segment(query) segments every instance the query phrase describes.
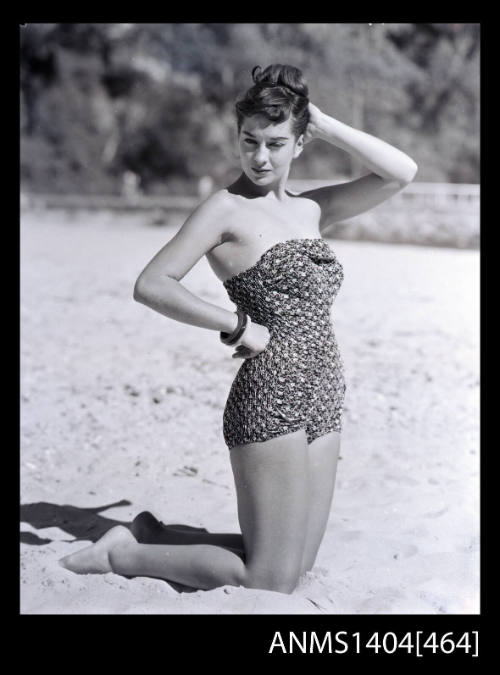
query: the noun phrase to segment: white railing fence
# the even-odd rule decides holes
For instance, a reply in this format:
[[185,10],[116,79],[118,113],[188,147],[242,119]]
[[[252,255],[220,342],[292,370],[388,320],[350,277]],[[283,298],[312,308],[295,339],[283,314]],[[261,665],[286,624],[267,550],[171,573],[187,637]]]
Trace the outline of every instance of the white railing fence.
[[[377,208],[398,206],[425,205],[439,208],[462,209],[474,209],[479,208],[480,194],[480,184],[411,182],[402,191]],[[289,181],[290,187],[295,190],[299,191],[325,185],[332,184],[332,181],[321,181],[295,179]],[[338,183],[344,181],[333,181]]]
[[[480,237],[479,215],[480,197],[479,184],[410,183],[399,193],[382,204],[366,212],[334,226],[327,235],[339,239],[468,248],[478,248]],[[142,213],[150,224],[180,226],[188,214],[206,195],[179,196],[173,195],[143,195],[139,193],[121,195],[46,195],[21,193],[21,211],[56,209],[71,211],[79,210],[114,211],[122,217],[135,212],[140,214],[140,221],[145,223]],[[297,180],[289,180],[290,189],[298,192],[331,183],[332,181]]]
[[[200,201],[200,195],[185,196],[171,195],[143,195],[139,193],[127,196],[113,195],[49,194],[37,194],[21,192],[21,207],[65,208],[110,209],[145,209],[186,210],[193,208]],[[399,193],[377,208],[409,207],[420,205],[448,209],[478,209],[480,198],[480,184],[431,183],[412,182]],[[343,181],[291,179],[288,184],[293,191],[300,191]]]

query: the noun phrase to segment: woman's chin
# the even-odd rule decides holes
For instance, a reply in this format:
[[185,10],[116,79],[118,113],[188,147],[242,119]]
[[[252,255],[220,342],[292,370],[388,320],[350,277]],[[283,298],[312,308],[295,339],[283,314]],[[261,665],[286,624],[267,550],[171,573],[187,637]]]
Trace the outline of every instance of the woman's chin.
[[265,185],[273,183],[275,181],[275,177],[273,175],[271,171],[267,172],[259,173],[250,171],[245,175],[256,185]]

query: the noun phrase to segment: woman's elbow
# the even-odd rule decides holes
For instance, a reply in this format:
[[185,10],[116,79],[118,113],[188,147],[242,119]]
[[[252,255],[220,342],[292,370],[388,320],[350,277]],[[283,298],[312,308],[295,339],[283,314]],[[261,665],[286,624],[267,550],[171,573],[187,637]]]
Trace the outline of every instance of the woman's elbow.
[[400,181],[403,186],[408,184],[413,181],[416,175],[418,170],[418,166],[414,160],[408,157],[408,164],[405,168],[404,174],[401,177]]
[[133,295],[134,300],[141,303],[146,304],[149,293],[149,286],[147,282],[141,275],[137,280],[134,286]]
[[134,300],[143,304],[150,306],[159,302],[165,302],[172,294],[178,282],[172,278],[168,277],[157,278],[141,274],[137,280],[134,287],[133,296]]

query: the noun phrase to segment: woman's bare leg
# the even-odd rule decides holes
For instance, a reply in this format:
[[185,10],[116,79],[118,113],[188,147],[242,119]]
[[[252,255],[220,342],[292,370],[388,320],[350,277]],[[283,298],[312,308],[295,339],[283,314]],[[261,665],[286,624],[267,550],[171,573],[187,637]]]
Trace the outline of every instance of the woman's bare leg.
[[302,574],[312,569],[328,522],[334,491],[340,445],[341,433],[333,431],[314,440],[309,446],[309,516],[306,541],[301,571]]
[[246,570],[251,580],[248,587],[267,588],[289,593],[294,589],[300,577],[309,511],[308,494],[309,471],[308,450],[305,430],[301,430],[261,443],[255,443],[232,449],[230,456],[236,487],[238,503],[238,514],[246,555]]
[[[220,547],[201,545],[188,546],[178,545],[159,545],[139,544],[128,529],[121,525],[110,528],[98,542],[64,558],[59,561],[62,566],[72,571],[82,574],[99,574],[113,572],[127,576],[149,576],[163,578],[197,588],[209,589],[225,584],[238,585],[243,572],[243,564],[240,557]],[[219,583],[220,579],[224,579],[223,584]]]
[[135,539],[129,530],[125,526],[118,525],[109,530],[95,543],[82,549],[75,553],[64,557],[59,560],[59,564],[63,567],[81,574],[100,574],[107,573],[112,571],[109,559],[109,552],[117,545],[135,542]]
[[[302,574],[312,569],[327,526],[334,492],[341,436],[339,432],[333,431],[316,439],[308,446],[309,466],[309,517],[305,547],[301,570]],[[196,528],[184,530],[164,525],[149,512],[143,512],[134,519],[130,530],[140,543],[191,544],[209,543],[226,548],[241,556],[245,555],[242,534],[210,533],[204,530]]]
[[[299,579],[305,541],[308,515],[308,459],[305,432],[301,430],[266,442],[249,444],[231,449],[231,461],[237,489],[238,511],[246,555],[246,562],[230,550],[209,544],[173,545],[140,544],[131,540],[113,541],[113,532],[122,527],[113,528],[95,544],[102,560],[105,545],[102,541],[107,535],[112,544],[107,552],[111,571],[128,576],[149,576],[161,578],[195,588],[208,590],[225,584],[255,588],[264,588],[290,593]],[[79,552],[66,559],[66,568],[79,572]],[[84,548],[85,567],[89,568],[89,550]]]
[[159,545],[124,542],[110,549],[109,556],[111,571],[126,576],[145,576],[161,578],[198,589],[209,590],[226,584],[237,586],[245,584],[245,567],[241,557],[222,547],[207,545]]
[[242,558],[244,554],[243,538],[241,534],[225,533],[211,533],[202,528],[187,528],[165,525],[150,512],[146,511],[139,513],[130,526],[130,530],[139,543],[156,544],[173,544],[180,545],[209,544],[223,547],[234,552]]

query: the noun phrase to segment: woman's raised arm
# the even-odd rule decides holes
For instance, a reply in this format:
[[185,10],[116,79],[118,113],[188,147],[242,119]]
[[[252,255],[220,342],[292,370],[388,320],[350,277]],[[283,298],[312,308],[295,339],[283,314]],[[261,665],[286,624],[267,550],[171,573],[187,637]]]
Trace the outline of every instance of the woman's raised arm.
[[340,220],[352,217],[372,208],[400,191],[415,177],[418,167],[414,160],[406,154],[388,143],[372,135],[349,126],[320,111],[318,107],[309,103],[310,120],[304,138],[305,143],[317,138],[332,144],[349,153],[371,172],[350,182],[315,189],[303,192],[302,196],[311,198],[318,202],[322,210],[322,228],[326,227]]

